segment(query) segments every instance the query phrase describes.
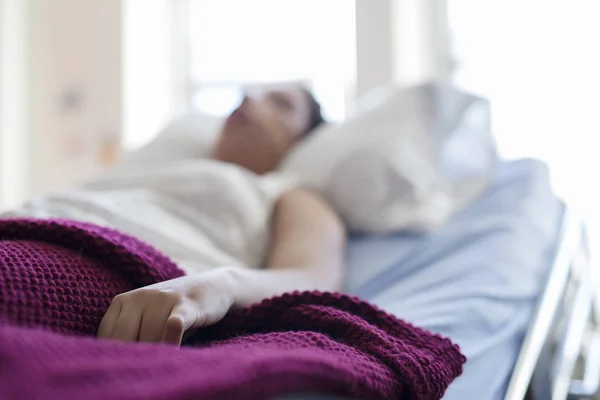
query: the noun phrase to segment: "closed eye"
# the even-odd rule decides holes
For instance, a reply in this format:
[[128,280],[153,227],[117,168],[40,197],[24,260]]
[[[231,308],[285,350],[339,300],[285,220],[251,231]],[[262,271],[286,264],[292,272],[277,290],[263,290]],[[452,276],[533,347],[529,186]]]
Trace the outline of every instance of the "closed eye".
[[273,102],[276,106],[282,110],[287,111],[289,111],[293,110],[294,106],[290,99],[286,96],[280,93],[273,93],[271,97]]

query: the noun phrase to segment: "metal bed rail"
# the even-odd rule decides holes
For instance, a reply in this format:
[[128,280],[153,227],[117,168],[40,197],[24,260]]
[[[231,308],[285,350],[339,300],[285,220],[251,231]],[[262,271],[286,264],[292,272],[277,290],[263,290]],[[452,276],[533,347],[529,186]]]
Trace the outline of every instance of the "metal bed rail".
[[[585,226],[582,220],[565,207],[559,233],[560,244],[556,250],[553,264],[548,275],[546,285],[538,301],[532,321],[526,333],[504,400],[562,400],[593,399],[600,385],[600,333],[597,326],[596,301],[597,273],[591,264]],[[584,370],[580,379],[573,378],[578,365],[582,364]]]

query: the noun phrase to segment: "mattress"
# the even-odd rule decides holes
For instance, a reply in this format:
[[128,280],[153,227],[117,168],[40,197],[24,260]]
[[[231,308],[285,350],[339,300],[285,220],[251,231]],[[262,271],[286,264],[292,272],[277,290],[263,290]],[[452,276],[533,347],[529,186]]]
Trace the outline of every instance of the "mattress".
[[[449,337],[459,345],[468,359],[463,374],[449,387],[444,400],[468,399],[491,400],[503,397],[526,330],[552,261],[562,213],[562,205],[551,190],[548,171],[543,163],[532,160],[520,160],[499,165],[492,184],[482,198],[458,215],[440,232],[426,237],[403,234],[380,237],[352,237],[349,246],[347,289],[350,293],[371,301],[383,309],[417,325]],[[285,399],[334,399],[328,396],[300,394],[285,397]]]

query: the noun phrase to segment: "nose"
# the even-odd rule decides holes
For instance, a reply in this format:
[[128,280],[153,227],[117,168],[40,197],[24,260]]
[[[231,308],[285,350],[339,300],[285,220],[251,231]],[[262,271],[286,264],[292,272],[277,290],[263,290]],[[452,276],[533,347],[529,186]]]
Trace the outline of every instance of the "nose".
[[248,107],[249,103],[251,103],[252,99],[252,98],[250,95],[246,94],[244,94],[238,106],[238,108],[239,108],[243,109]]

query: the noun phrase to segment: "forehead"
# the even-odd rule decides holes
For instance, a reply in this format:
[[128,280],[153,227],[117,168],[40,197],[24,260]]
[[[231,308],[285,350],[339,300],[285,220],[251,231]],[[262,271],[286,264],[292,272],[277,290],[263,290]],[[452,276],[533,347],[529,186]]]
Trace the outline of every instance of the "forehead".
[[263,92],[263,96],[272,97],[285,98],[292,102],[297,103],[308,104],[308,98],[305,92],[301,88],[295,87],[289,87],[287,88],[270,89]]
[[264,97],[283,97],[291,101],[298,102],[308,103],[308,97],[304,89],[299,84],[291,83],[276,83],[272,84],[268,84],[246,87],[247,93],[255,96]]

